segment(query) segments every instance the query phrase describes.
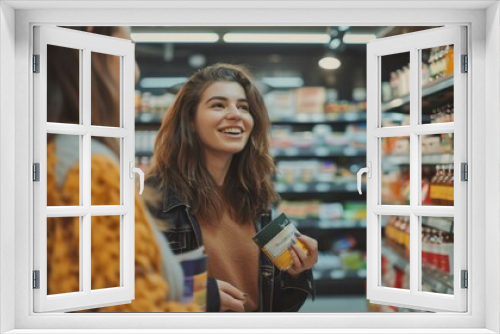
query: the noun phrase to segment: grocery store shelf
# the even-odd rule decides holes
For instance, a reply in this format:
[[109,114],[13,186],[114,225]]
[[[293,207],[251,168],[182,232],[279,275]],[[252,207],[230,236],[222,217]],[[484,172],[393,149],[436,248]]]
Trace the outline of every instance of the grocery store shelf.
[[432,292],[440,293],[445,294],[454,294],[453,283],[453,276],[428,268],[423,267],[423,271],[422,280],[430,286],[432,287]]
[[342,268],[324,269],[317,269],[313,268],[313,275],[315,280],[319,280],[326,279],[332,280],[355,279],[366,279],[366,269],[352,270],[347,270]]
[[155,114],[156,113],[141,112],[143,113],[138,113],[135,118],[135,124],[138,125],[160,125],[162,120],[163,115]]
[[305,113],[296,115],[292,117],[286,117],[272,118],[271,121],[274,124],[307,124],[336,123],[364,122],[366,122],[366,110],[356,112],[334,113],[320,113],[322,114],[314,113],[307,114]]
[[[332,113],[326,113],[296,114],[296,116],[275,118],[271,119],[272,124],[323,124],[347,123],[354,122],[366,122],[366,111],[360,111],[358,112]],[[141,125],[160,124],[164,115],[163,114],[144,112],[136,114],[135,123]]]
[[[450,153],[436,153],[432,154],[422,154],[422,164],[454,164],[454,155]],[[409,164],[410,160],[409,155],[384,155],[382,158],[383,165],[385,163],[393,165],[402,165]]]
[[366,228],[366,220],[359,220],[339,219],[335,219],[325,220],[309,218],[301,219],[296,219],[290,218],[290,221],[300,229],[314,228],[315,229],[345,229]]
[[[446,77],[436,81],[430,84],[423,86],[421,95],[424,97],[431,95],[448,88],[453,87],[454,83],[453,75],[450,77]],[[400,98],[397,98],[387,103],[382,104],[381,108],[382,112],[385,112],[394,109],[398,108],[405,104],[408,104],[410,100],[410,95],[406,95]]]
[[292,147],[284,149],[271,148],[271,153],[275,158],[298,157],[304,158],[305,157],[328,157],[343,156],[362,157],[366,156],[366,150],[351,148],[353,147],[333,147],[317,146],[319,147],[307,148],[302,148]]
[[[424,267],[422,269],[422,280],[432,288],[432,292],[447,294],[453,294],[453,276],[438,270]],[[381,251],[382,255],[388,259],[388,262],[405,272],[409,272],[409,261],[407,257],[399,247],[394,247],[394,245],[385,244]]]
[[381,248],[381,255],[387,258],[388,262],[389,262],[396,267],[402,270],[403,271],[409,270],[409,261],[407,257],[404,253],[403,250],[398,247],[391,244],[386,243],[385,242],[384,247]]
[[[305,183],[298,182],[293,184],[288,184],[276,183],[275,186],[276,191],[280,193],[326,193],[333,192],[348,193],[357,192],[357,186],[356,182],[334,183],[321,182],[317,182]],[[362,184],[362,190],[365,191],[366,189],[366,184]]]

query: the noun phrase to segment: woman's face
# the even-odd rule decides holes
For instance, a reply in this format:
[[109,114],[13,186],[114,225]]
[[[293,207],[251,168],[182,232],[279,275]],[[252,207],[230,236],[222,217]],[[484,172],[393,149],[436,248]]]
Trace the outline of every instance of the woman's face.
[[205,152],[209,155],[221,156],[226,155],[231,156],[243,150],[248,140],[254,125],[254,120],[249,110],[249,106],[244,89],[241,85],[235,82],[225,82],[221,81],[212,84],[203,92],[195,114],[194,125],[195,130],[204,146]]

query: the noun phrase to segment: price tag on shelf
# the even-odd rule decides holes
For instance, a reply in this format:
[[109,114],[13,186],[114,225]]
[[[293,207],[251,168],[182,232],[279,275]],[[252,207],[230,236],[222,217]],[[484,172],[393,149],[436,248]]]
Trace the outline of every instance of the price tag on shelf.
[[315,154],[318,156],[325,156],[329,155],[330,151],[327,147],[326,147],[320,146],[322,147],[316,147],[314,150]]
[[360,269],[358,270],[357,271],[357,275],[361,278],[366,278],[367,273],[366,269]]
[[330,185],[327,183],[321,182],[316,184],[315,189],[318,192],[326,192],[330,191]]
[[310,116],[307,114],[303,113],[299,113],[297,116],[297,120],[302,122],[306,122],[310,120]]
[[295,147],[291,147],[284,150],[284,155],[291,156],[295,156],[299,154],[299,149]]
[[352,192],[357,191],[357,184],[353,182],[350,182],[345,184],[345,190],[349,192]]
[[311,120],[315,122],[320,122],[324,121],[324,114],[320,114],[316,113],[315,114],[311,114]]
[[331,270],[330,275],[331,278],[334,279],[342,279],[346,277],[345,271],[343,270]]
[[351,147],[346,147],[344,150],[344,155],[351,156],[353,156],[357,154],[357,150]]
[[297,183],[292,186],[292,187],[295,192],[303,192],[307,191],[308,187],[308,185],[304,183]]
[[139,114],[139,120],[142,122],[150,122],[153,118],[152,114],[143,112]]
[[279,183],[275,185],[277,193],[278,192],[286,192],[288,188],[285,184]]
[[344,115],[344,119],[347,121],[354,121],[358,120],[359,117],[358,116],[356,113],[352,113],[352,112],[350,113],[345,113]]
[[343,227],[348,228],[352,228],[356,226],[357,224],[357,222],[355,221],[349,220],[346,220],[342,221],[342,223]]

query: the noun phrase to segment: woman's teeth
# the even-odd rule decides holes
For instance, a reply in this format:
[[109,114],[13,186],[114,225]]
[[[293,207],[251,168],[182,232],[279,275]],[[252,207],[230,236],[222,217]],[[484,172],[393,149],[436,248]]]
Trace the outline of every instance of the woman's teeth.
[[242,130],[238,128],[227,128],[222,130],[223,133],[231,134],[235,134],[235,135],[243,133],[242,132]]

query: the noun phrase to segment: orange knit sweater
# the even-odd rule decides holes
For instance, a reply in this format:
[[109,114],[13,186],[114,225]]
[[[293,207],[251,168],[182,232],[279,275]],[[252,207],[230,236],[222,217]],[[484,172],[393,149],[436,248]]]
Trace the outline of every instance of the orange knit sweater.
[[[143,203],[136,196],[135,203],[135,299],[129,304],[106,307],[85,311],[102,312],[191,312],[200,311],[197,306],[167,301],[168,286],[161,272],[161,251],[145,211]],[[55,294],[79,291],[79,217],[69,217],[67,218],[47,218],[47,244],[48,294]],[[120,286],[120,270],[119,265],[120,253],[120,216],[93,216],[92,220],[91,233],[91,245],[92,289],[97,289]],[[91,159],[91,186],[92,204],[107,205],[115,205],[119,203],[120,193],[119,183],[121,171],[112,159],[104,155],[93,155]],[[79,168],[78,164],[69,169],[62,186],[58,187],[55,178],[56,155],[54,143],[50,143],[47,148],[47,206],[79,205]]]

